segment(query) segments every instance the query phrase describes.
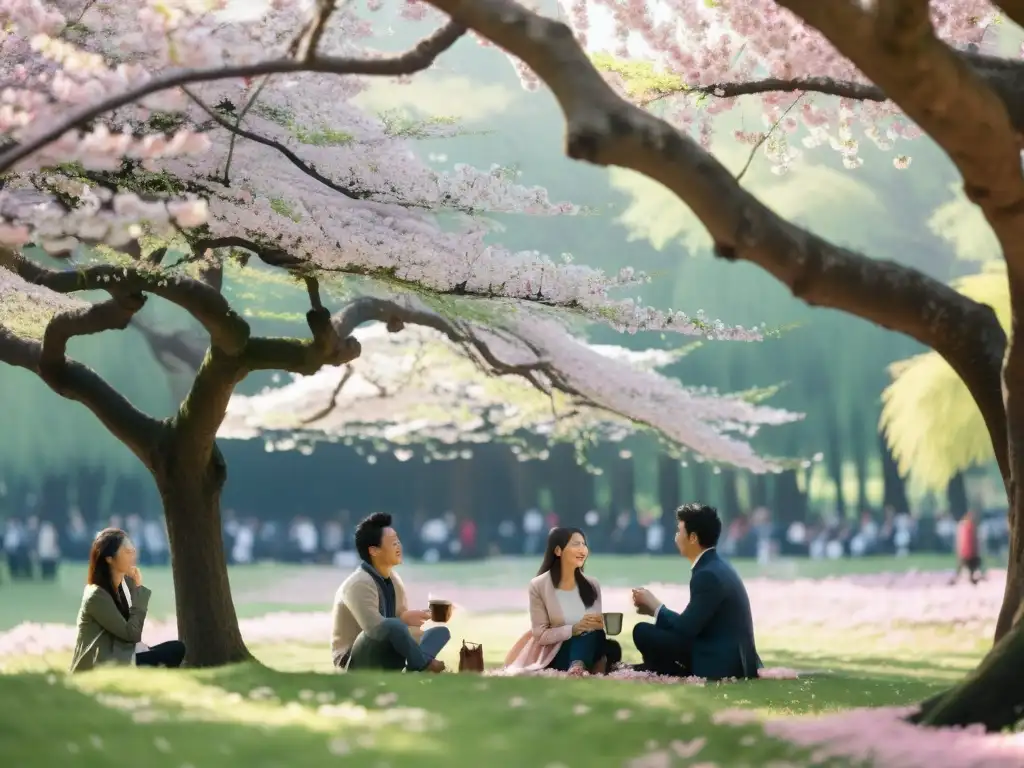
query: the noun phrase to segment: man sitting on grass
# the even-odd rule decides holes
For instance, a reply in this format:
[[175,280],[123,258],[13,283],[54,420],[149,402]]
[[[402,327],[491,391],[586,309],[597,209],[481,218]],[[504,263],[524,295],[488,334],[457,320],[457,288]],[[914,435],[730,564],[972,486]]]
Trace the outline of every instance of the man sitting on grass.
[[695,503],[682,506],[677,510],[678,528],[675,540],[678,550],[691,564],[690,601],[681,614],[668,609],[648,589],[633,589],[633,600],[639,614],[656,617],[654,623],[639,623],[633,628],[634,642],[643,659],[642,670],[670,676],[692,675],[709,679],[738,678],[756,678],[762,665],[756,651],[751,610],[747,593],[739,575],[715,550],[722,528],[721,520],[713,507]]
[[355,546],[362,563],[342,584],[336,594],[333,609],[332,655],[335,666],[342,669],[374,669],[442,672],[446,665],[435,658],[450,639],[450,630],[441,625],[424,631],[420,628],[431,617],[428,610],[409,610],[403,583],[393,569],[402,563],[402,547],[389,514],[376,513],[361,521],[355,529]]

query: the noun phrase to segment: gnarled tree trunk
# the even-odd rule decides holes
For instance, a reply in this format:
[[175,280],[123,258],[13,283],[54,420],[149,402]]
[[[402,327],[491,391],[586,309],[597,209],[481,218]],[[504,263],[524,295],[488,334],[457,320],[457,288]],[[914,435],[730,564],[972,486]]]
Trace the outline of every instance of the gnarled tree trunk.
[[220,451],[214,447],[210,460],[204,464],[176,448],[167,447],[155,474],[166,518],[175,592],[176,612],[179,636],[187,647],[186,665],[196,667],[207,667],[248,660],[252,658],[242,639],[229,583],[222,531],[220,506],[221,494],[226,478],[226,465]]
[[990,731],[998,731],[1017,723],[1024,714],[1024,686],[1020,686],[1020,670],[1024,668],[1024,624],[1021,620],[1022,577],[1024,573],[1024,494],[1020,494],[1020,482],[1024,475],[1024,345],[1021,341],[1018,320],[1024,304],[1024,284],[1014,279],[1011,271],[1010,290],[1013,312],[1012,331],[1002,369],[1003,391],[1006,419],[1003,433],[989,425],[998,458],[1002,458],[998,449],[1000,436],[1007,447],[1006,459],[999,462],[1006,483],[1009,504],[1010,548],[1004,596],[996,628],[996,643],[977,668],[964,680],[946,693],[924,703],[916,721],[926,725],[943,726],[982,724]]

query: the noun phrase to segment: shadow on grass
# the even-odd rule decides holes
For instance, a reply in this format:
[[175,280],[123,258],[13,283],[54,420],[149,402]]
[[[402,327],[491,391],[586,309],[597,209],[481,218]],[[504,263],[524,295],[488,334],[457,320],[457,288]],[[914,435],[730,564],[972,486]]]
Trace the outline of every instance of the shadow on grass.
[[948,686],[950,682],[961,678],[977,664],[977,656],[966,656],[956,659],[946,656],[936,659],[916,660],[878,656],[830,655],[786,652],[775,650],[770,657],[771,664],[802,669],[809,669],[838,673],[867,680],[897,681],[909,684],[922,684],[940,686]]

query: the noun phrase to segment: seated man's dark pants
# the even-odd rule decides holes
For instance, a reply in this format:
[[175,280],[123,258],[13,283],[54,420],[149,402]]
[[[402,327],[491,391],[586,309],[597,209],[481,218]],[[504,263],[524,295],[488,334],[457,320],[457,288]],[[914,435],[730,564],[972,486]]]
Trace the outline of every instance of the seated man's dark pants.
[[608,659],[609,666],[621,660],[621,649],[616,641],[608,640],[603,630],[596,630],[572,637],[567,641],[563,642],[555,657],[548,665],[548,669],[563,671],[567,671],[576,663],[582,663],[589,671],[601,657]]
[[646,670],[662,675],[680,677],[689,675],[691,667],[690,650],[679,635],[650,623],[637,623],[633,630],[633,641],[643,660],[643,665]]
[[448,627],[438,626],[426,630],[418,643],[406,624],[397,618],[386,618],[370,632],[363,632],[358,635],[348,656],[346,670],[373,669],[422,671],[433,661],[449,641],[451,636]]

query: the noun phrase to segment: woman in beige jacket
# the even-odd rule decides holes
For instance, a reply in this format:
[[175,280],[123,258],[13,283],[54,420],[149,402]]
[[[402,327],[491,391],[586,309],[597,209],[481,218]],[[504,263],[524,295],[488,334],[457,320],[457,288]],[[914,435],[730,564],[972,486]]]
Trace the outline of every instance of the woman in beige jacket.
[[581,675],[587,672],[602,674],[622,657],[618,643],[607,639],[604,629],[600,587],[597,581],[584,575],[583,568],[589,554],[585,534],[577,528],[553,528],[548,537],[544,558],[537,576],[530,581],[529,594],[531,627],[510,650],[505,661],[506,668],[512,671],[531,671],[550,669]]

